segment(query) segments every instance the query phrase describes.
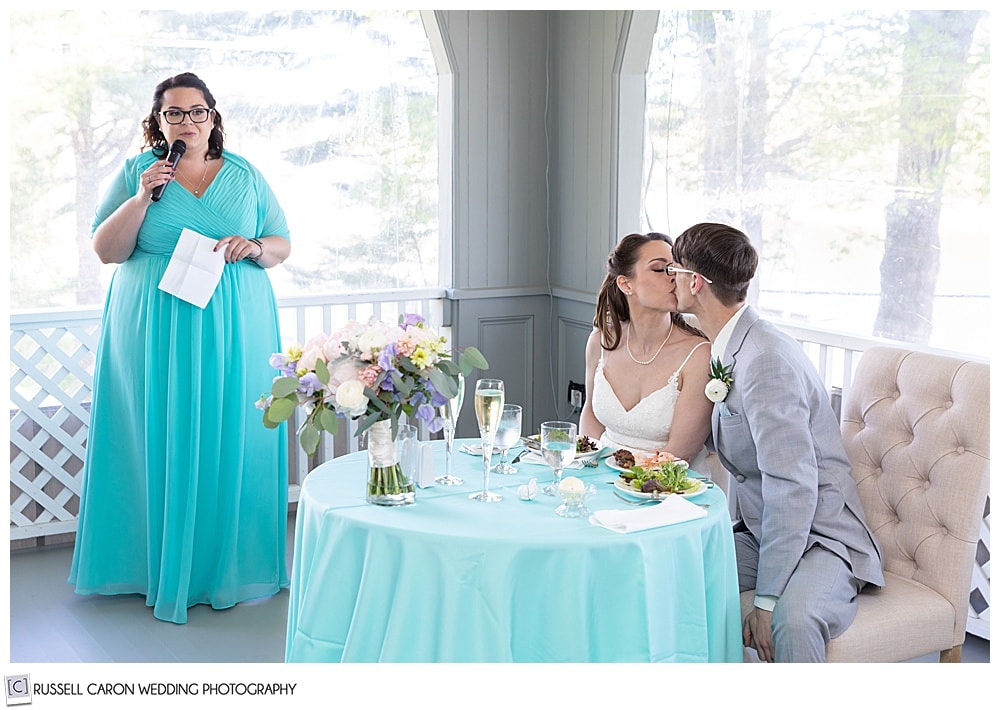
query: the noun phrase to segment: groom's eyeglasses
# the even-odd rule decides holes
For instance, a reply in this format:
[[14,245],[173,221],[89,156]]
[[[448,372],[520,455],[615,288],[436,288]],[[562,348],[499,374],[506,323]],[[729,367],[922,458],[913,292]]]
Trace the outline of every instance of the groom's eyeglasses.
[[701,276],[702,279],[709,284],[713,284],[713,281],[705,277],[701,274],[692,270],[682,268],[671,265],[667,265],[666,268],[666,273],[671,276],[675,276],[679,273],[686,273]]

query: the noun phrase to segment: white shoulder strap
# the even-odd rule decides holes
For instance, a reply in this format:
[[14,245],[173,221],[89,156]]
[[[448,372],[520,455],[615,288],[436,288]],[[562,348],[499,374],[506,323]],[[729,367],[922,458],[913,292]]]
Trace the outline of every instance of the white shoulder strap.
[[683,362],[677,369],[674,374],[679,374],[680,372],[697,349],[704,345],[710,344],[709,341],[702,341],[695,346],[690,352]]

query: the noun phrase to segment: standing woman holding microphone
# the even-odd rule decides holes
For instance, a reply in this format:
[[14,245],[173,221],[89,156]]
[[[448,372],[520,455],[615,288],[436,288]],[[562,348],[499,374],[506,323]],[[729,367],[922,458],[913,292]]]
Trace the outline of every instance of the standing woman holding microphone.
[[[184,624],[189,606],[205,603],[219,610],[253,598],[272,595],[288,585],[285,552],[287,513],[287,447],[285,427],[265,429],[253,404],[274,379],[269,356],[281,350],[277,306],[266,268],[282,263],[290,253],[289,231],[282,209],[261,173],[242,157],[224,150],[223,120],[204,81],[187,72],[162,81],[154,90],[151,112],[142,122],[145,150],[125,162],[96,211],[92,246],[103,263],[119,263],[108,290],[97,354],[90,427],[70,581],[78,594],[142,594],[157,619]],[[184,227],[214,240],[225,261],[221,279],[204,309],[157,288]]]

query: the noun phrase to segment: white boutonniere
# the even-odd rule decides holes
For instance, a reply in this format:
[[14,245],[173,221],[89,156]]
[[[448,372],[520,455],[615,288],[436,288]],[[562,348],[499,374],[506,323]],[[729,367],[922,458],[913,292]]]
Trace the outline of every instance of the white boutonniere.
[[724,367],[720,358],[716,358],[711,361],[710,372],[711,378],[705,388],[705,393],[708,399],[715,403],[720,403],[724,401],[728,395],[733,382],[731,370],[731,366]]

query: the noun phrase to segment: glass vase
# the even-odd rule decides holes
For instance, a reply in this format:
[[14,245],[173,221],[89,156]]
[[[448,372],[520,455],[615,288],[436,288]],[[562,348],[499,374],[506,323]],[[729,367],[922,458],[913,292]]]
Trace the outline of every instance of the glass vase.
[[395,439],[392,433],[392,421],[382,420],[373,424],[366,432],[369,473],[367,483],[366,501],[371,504],[385,506],[399,506],[413,504],[415,500],[415,486],[410,468],[405,462],[414,462],[416,442],[416,428],[400,426]]

